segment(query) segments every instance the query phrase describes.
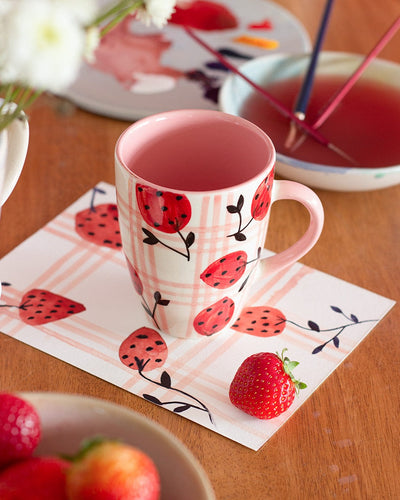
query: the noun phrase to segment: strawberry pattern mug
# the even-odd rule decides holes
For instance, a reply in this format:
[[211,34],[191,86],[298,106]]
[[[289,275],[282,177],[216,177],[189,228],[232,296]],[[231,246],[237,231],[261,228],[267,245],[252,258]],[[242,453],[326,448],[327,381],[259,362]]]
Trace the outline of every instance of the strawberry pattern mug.
[[[117,201],[122,244],[134,288],[140,296],[143,307],[158,329],[175,337],[198,339],[226,330],[238,316],[246,300],[246,295],[258,273],[273,273],[297,261],[312,248],[318,239],[323,225],[323,210],[320,200],[314,192],[305,186],[291,181],[274,180],[275,150],[270,138],[255,125],[244,119],[218,111],[200,110],[178,110],[153,115],[138,121],[126,129],[117,141],[115,155]],[[281,253],[266,257],[262,255],[272,203],[282,199],[295,199],[306,207],[310,215],[310,224],[304,235],[290,247]]]

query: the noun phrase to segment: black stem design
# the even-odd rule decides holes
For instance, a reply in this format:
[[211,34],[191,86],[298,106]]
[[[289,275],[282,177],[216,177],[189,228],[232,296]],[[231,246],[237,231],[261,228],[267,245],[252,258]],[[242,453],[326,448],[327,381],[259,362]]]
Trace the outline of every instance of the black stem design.
[[206,412],[207,413],[211,423],[215,426],[213,418],[210,412],[206,406],[199,399],[184,391],[176,388],[172,387],[170,378],[169,374],[165,370],[163,373],[160,382],[151,379],[145,375],[144,375],[143,371],[149,360],[145,361],[135,357],[138,368],[139,375],[146,380],[160,387],[167,388],[173,391],[183,395],[195,401],[198,405],[190,403],[179,401],[174,401],[162,402],[156,398],[146,394],[143,395],[144,398],[152,402],[161,406],[172,404],[177,404],[182,405],[178,408],[179,412],[184,411],[191,408]]
[[30,306],[32,304],[29,304],[29,299],[22,304],[20,305],[13,305],[5,304],[1,304],[0,307],[4,307],[13,308],[13,307],[24,310],[28,310],[26,308]]
[[[365,320],[356,322],[349,323],[341,326],[324,329],[315,330],[315,328],[306,327],[298,324],[293,321],[286,319],[287,324],[288,323],[290,323],[304,330],[312,331],[316,331],[322,333],[334,331],[340,329],[344,330],[345,329],[350,326],[352,326],[355,324],[362,324],[364,323],[378,321],[376,320]],[[279,323],[276,325],[280,324],[285,321],[285,320],[283,320]]]
[[190,253],[189,249],[193,244],[195,240],[195,236],[193,232],[189,232],[185,239],[184,235],[178,230],[176,231],[183,242],[186,249],[186,253],[183,252],[169,245],[162,241],[153,234],[148,229],[142,228],[142,232],[143,231],[147,237],[142,241],[150,245],[154,245],[158,243],[172,251],[184,257],[190,262]]
[[97,187],[94,187],[92,191],[92,194],[90,202],[90,211],[92,212],[96,212],[96,210],[94,204],[95,197],[97,193],[105,194],[107,193],[103,190]]
[[284,322],[290,323],[295,326],[304,330],[311,331],[319,333],[336,332],[332,337],[322,344],[316,347],[312,352],[312,354],[316,354],[322,351],[325,346],[332,342],[337,349],[339,346],[339,337],[343,332],[347,328],[356,324],[361,324],[371,322],[376,322],[376,319],[366,320],[360,321],[356,316],[352,314],[348,316],[339,308],[335,306],[331,306],[331,309],[335,312],[340,314],[346,319],[350,321],[349,323],[335,327],[325,329],[321,329],[318,324],[312,321],[308,321],[308,327],[299,324],[293,321],[282,318],[281,322],[276,324],[278,325]]
[[250,224],[254,220],[253,216],[244,226],[242,226],[243,220],[241,213],[242,207],[243,209],[244,199],[243,195],[240,195],[236,205],[230,205],[226,207],[229,213],[233,214],[237,213],[239,218],[238,228],[236,232],[231,234],[227,235],[227,237],[234,237],[238,241],[243,241],[247,239],[243,232]]
[[161,293],[157,290],[154,294],[154,305],[152,310],[143,295],[141,296],[142,300],[142,305],[145,311],[153,320],[157,328],[160,329],[160,328],[157,321],[155,317],[156,310],[158,305],[164,306],[168,305],[170,301],[166,299],[162,299]]
[[[252,270],[249,273],[245,279],[242,283],[238,291],[239,292],[241,292],[246,285],[251,275],[254,271],[256,267],[257,266],[253,266]],[[257,251],[257,257],[249,261],[247,261],[245,265],[252,264],[250,263],[256,262],[260,259],[261,251],[262,250],[260,246]]]

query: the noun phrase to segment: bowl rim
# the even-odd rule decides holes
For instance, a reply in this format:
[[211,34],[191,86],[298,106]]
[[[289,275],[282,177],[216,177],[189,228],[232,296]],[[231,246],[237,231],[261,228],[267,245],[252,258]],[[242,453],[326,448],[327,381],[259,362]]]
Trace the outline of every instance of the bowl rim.
[[134,421],[143,429],[148,430],[162,440],[186,463],[188,467],[197,478],[198,485],[201,486],[204,500],[216,500],[215,494],[210,480],[203,467],[187,446],[170,431],[157,422],[148,417],[144,414],[138,412],[126,406],[96,397],[83,394],[43,391],[22,391],[15,393],[29,402],[37,409],[39,415],[41,411],[40,401],[57,406],[61,402],[68,406],[73,405],[77,408],[82,407],[89,409],[92,407],[100,408],[110,415],[119,416]]
[[[360,176],[366,175],[380,177],[400,172],[400,164],[396,165],[388,165],[380,167],[350,167],[334,165],[326,165],[313,162],[309,162],[288,156],[280,152],[276,151],[276,161],[287,164],[287,166],[302,169],[308,171],[319,172],[327,174],[346,174],[350,173]],[[240,71],[246,74],[247,69],[257,65],[261,61],[273,62],[286,59],[296,61],[306,60],[311,56],[311,52],[300,53],[280,52],[278,53],[268,54],[257,57],[243,63],[240,67]],[[232,113],[232,107],[229,103],[229,88],[235,80],[240,79],[240,76],[232,73],[225,79],[219,93],[218,103],[219,107],[223,112]],[[341,57],[349,61],[362,61],[366,56],[353,52],[323,50],[318,56],[329,60]],[[370,64],[370,66],[386,67],[398,71],[400,76],[400,65],[392,61],[380,58],[375,58]]]

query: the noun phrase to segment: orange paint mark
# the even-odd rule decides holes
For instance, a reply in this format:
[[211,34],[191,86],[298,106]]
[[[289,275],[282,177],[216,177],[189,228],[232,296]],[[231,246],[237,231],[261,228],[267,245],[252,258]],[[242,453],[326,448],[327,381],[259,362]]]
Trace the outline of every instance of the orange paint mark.
[[258,37],[254,37],[247,35],[242,35],[234,39],[234,42],[240,43],[257,47],[268,50],[272,50],[279,47],[279,42],[275,40],[267,39]]

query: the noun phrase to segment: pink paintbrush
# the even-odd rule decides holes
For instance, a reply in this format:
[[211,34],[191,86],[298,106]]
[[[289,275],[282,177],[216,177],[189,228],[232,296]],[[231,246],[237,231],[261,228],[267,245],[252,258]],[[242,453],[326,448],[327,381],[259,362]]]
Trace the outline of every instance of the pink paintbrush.
[[216,57],[223,65],[243,79],[257,91],[265,97],[274,108],[284,116],[288,118],[297,124],[299,128],[318,142],[327,147],[342,157],[354,163],[354,161],[348,155],[333,144],[316,130],[300,119],[291,111],[284,106],[268,92],[250,79],[226,59],[219,52],[215,50],[200,38],[188,27],[184,25],[184,28],[189,35],[200,45]]
[[365,58],[357,69],[345,83],[332,97],[319,113],[318,117],[311,126],[315,129],[318,129],[329,117],[345,96],[351,89],[360,77],[363,72],[394,35],[400,27],[400,15],[386,32],[377,44]]

